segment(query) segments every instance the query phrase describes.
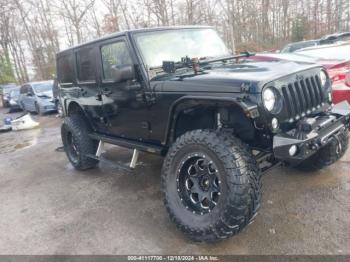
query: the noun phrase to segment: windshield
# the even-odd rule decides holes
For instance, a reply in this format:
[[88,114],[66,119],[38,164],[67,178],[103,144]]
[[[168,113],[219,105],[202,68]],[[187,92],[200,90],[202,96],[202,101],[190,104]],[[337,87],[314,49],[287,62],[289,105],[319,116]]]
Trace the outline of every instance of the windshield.
[[148,67],[155,67],[162,66],[162,61],[172,61],[176,62],[181,61],[182,58],[187,56],[191,58],[208,58],[229,56],[230,54],[224,43],[218,35],[215,30],[209,28],[204,28],[202,29],[183,29],[171,30],[157,31],[142,33],[135,33],[135,40],[140,51],[145,64]]
[[52,91],[53,85],[53,83],[51,82],[45,82],[47,83],[42,83],[34,84],[33,87],[35,89],[36,93],[41,93],[49,91]]

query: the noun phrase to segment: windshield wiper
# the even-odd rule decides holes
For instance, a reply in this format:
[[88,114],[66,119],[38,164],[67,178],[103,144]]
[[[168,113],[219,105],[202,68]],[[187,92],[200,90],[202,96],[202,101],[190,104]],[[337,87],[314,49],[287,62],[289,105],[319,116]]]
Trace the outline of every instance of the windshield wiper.
[[199,65],[209,65],[207,64],[223,61],[232,60],[241,58],[245,58],[256,55],[254,54],[256,53],[245,52],[241,52],[239,55],[223,57],[214,59],[210,59],[200,62],[202,61],[199,61]]
[[182,60],[178,62],[170,61],[163,61],[163,62],[162,66],[148,68],[151,70],[160,69],[167,73],[175,73],[177,69],[184,68],[192,68],[196,74],[200,70],[200,66],[204,66],[209,64],[212,63],[237,59],[245,57],[249,57],[255,55],[255,54],[247,52],[244,52],[239,55],[231,56],[227,56],[213,59],[204,57],[199,59],[197,58],[191,58],[187,56],[180,59]]

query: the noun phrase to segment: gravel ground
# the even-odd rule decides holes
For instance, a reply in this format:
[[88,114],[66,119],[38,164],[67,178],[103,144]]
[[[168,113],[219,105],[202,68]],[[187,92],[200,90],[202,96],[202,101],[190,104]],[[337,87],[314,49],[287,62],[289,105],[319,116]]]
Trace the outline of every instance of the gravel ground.
[[[61,144],[59,127],[62,120],[51,115],[41,117],[33,116],[40,123],[40,127],[32,130],[4,133],[0,134],[0,254],[217,254],[350,254],[350,152],[336,164],[319,172],[311,173],[303,173],[286,168],[276,168],[263,177],[263,201],[261,210],[255,221],[238,235],[226,241],[214,244],[197,244],[185,238],[170,221],[163,206],[160,188],[160,173],[162,158],[153,155],[141,154],[140,162],[134,174],[126,174],[111,164],[103,163],[96,169],[83,172],[73,170],[64,153],[55,151]],[[106,157],[124,162],[129,162],[132,151],[116,147],[107,147]],[[21,113],[8,114],[6,109],[0,108],[0,120],[6,115],[14,117]]]

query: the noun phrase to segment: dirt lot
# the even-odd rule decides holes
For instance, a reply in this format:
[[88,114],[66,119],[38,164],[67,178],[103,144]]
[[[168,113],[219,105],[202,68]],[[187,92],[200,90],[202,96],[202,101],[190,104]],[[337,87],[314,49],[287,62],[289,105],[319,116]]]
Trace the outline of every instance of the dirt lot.
[[[163,206],[160,188],[160,172],[162,159],[152,155],[142,154],[139,165],[134,175],[126,174],[109,164],[100,164],[99,168],[86,172],[75,171],[68,162],[64,153],[55,151],[61,144],[59,127],[61,120],[53,115],[35,118],[41,123],[41,128],[25,131],[4,133],[0,134],[0,254],[204,254],[350,254],[350,152],[338,163],[320,172],[314,173],[302,173],[285,168],[278,168],[263,177],[264,191],[262,207],[256,221],[237,236],[226,241],[211,245],[194,243],[185,238],[170,221]],[[132,151],[110,146],[107,150],[107,157],[128,162]],[[19,114],[7,114],[7,110],[0,108],[0,120],[6,115],[14,117]]]

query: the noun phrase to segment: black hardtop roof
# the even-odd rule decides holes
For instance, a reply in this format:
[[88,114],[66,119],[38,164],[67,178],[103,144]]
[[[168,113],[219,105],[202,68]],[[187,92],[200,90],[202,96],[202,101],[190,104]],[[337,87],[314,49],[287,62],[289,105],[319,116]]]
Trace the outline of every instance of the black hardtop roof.
[[118,32],[112,33],[99,38],[68,48],[57,53],[57,56],[62,55],[67,52],[92,44],[102,41],[125,35],[134,33],[151,32],[167,30],[188,29],[215,28],[211,26],[203,26],[197,25],[195,26],[175,26],[159,27],[145,28],[129,30]]

